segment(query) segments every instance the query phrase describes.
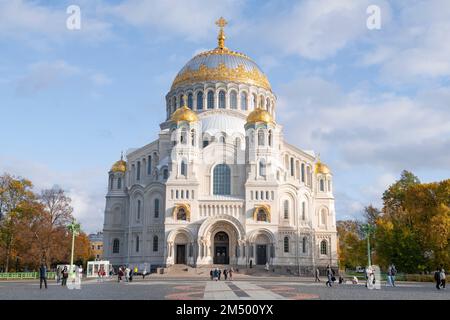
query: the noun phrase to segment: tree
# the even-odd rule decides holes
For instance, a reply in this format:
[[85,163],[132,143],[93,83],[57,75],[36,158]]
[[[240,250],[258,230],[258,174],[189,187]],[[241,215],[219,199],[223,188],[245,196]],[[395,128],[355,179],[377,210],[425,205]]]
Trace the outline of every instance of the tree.
[[375,236],[375,244],[376,250],[382,264],[386,265],[393,263],[401,270],[407,272],[417,272],[430,271],[442,264],[449,267],[450,263],[449,253],[450,249],[450,180],[439,182],[422,184],[416,176],[409,172],[403,171],[399,180],[392,185],[384,192],[383,197],[384,204],[383,213],[377,220]]
[[35,196],[31,190],[32,189],[32,185],[31,181],[21,178],[17,178],[5,173],[0,178],[0,245],[3,249],[2,251],[4,255],[4,268],[5,272],[8,272],[12,256],[14,252],[14,248],[17,232],[20,226],[21,212],[17,209],[25,204],[35,200]]

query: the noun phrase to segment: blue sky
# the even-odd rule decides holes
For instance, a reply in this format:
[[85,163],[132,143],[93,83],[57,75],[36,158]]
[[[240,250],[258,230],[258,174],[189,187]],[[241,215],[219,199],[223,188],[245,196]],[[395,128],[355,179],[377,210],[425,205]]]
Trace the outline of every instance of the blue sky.
[[[165,97],[176,74],[195,53],[216,47],[217,31],[214,22],[222,14],[230,23],[226,30],[228,47],[250,55],[265,71],[277,96],[277,121],[283,125],[286,139],[301,148],[315,150],[334,171],[337,218],[360,218],[363,207],[371,203],[379,206],[381,193],[398,177],[402,169],[412,170],[423,181],[450,179],[450,1],[383,1],[319,1],[199,1],[87,0],[51,1],[0,0],[0,107],[1,115],[0,170],[32,179],[39,190],[57,184],[66,189],[72,198],[76,216],[89,233],[102,228],[107,172],[122,150],[143,145],[157,138],[159,126],[165,115]],[[81,30],[69,31],[66,27],[66,8],[73,3],[81,8]],[[370,30],[366,27],[367,7],[374,4],[381,8],[381,30]]]

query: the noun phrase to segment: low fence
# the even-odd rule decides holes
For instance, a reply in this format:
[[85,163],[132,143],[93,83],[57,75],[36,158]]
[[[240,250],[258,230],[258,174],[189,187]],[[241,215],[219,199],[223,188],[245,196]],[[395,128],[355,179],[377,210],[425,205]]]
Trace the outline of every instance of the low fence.
[[[0,273],[0,280],[12,280],[31,279],[38,279],[39,277],[39,272],[15,272],[11,273]],[[50,279],[55,279],[57,273],[53,272],[47,272],[47,278]]]

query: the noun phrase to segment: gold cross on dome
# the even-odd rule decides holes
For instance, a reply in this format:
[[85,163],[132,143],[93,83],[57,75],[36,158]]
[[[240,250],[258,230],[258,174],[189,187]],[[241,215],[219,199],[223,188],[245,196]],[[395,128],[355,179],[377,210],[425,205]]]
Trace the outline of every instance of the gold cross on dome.
[[226,26],[229,23],[222,17],[220,17],[215,23],[218,27],[222,28]]
[[226,49],[225,46],[225,40],[226,38],[223,29],[228,23],[223,17],[221,17],[216,21],[216,25],[221,28],[220,29],[218,37],[217,36],[218,42],[218,48],[223,50]]

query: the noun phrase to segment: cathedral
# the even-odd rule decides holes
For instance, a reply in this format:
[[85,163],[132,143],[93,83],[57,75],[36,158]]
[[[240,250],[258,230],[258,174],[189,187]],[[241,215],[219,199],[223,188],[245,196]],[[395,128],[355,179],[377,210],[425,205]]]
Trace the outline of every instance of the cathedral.
[[228,49],[225,45],[225,20],[221,17],[216,23],[219,28],[217,48],[195,55],[177,74],[166,97],[166,118],[160,125],[159,138],[139,148],[131,150],[111,167],[104,216],[104,257],[113,265],[164,267],[180,264],[196,267],[215,265],[228,265],[241,268],[251,265],[268,265],[275,269],[290,269],[301,274],[311,274],[315,268],[324,269],[328,264],[337,267],[337,241],[332,172],[313,151],[302,150],[284,140],[282,125],[276,121],[277,99],[266,76],[254,61],[245,54]]

